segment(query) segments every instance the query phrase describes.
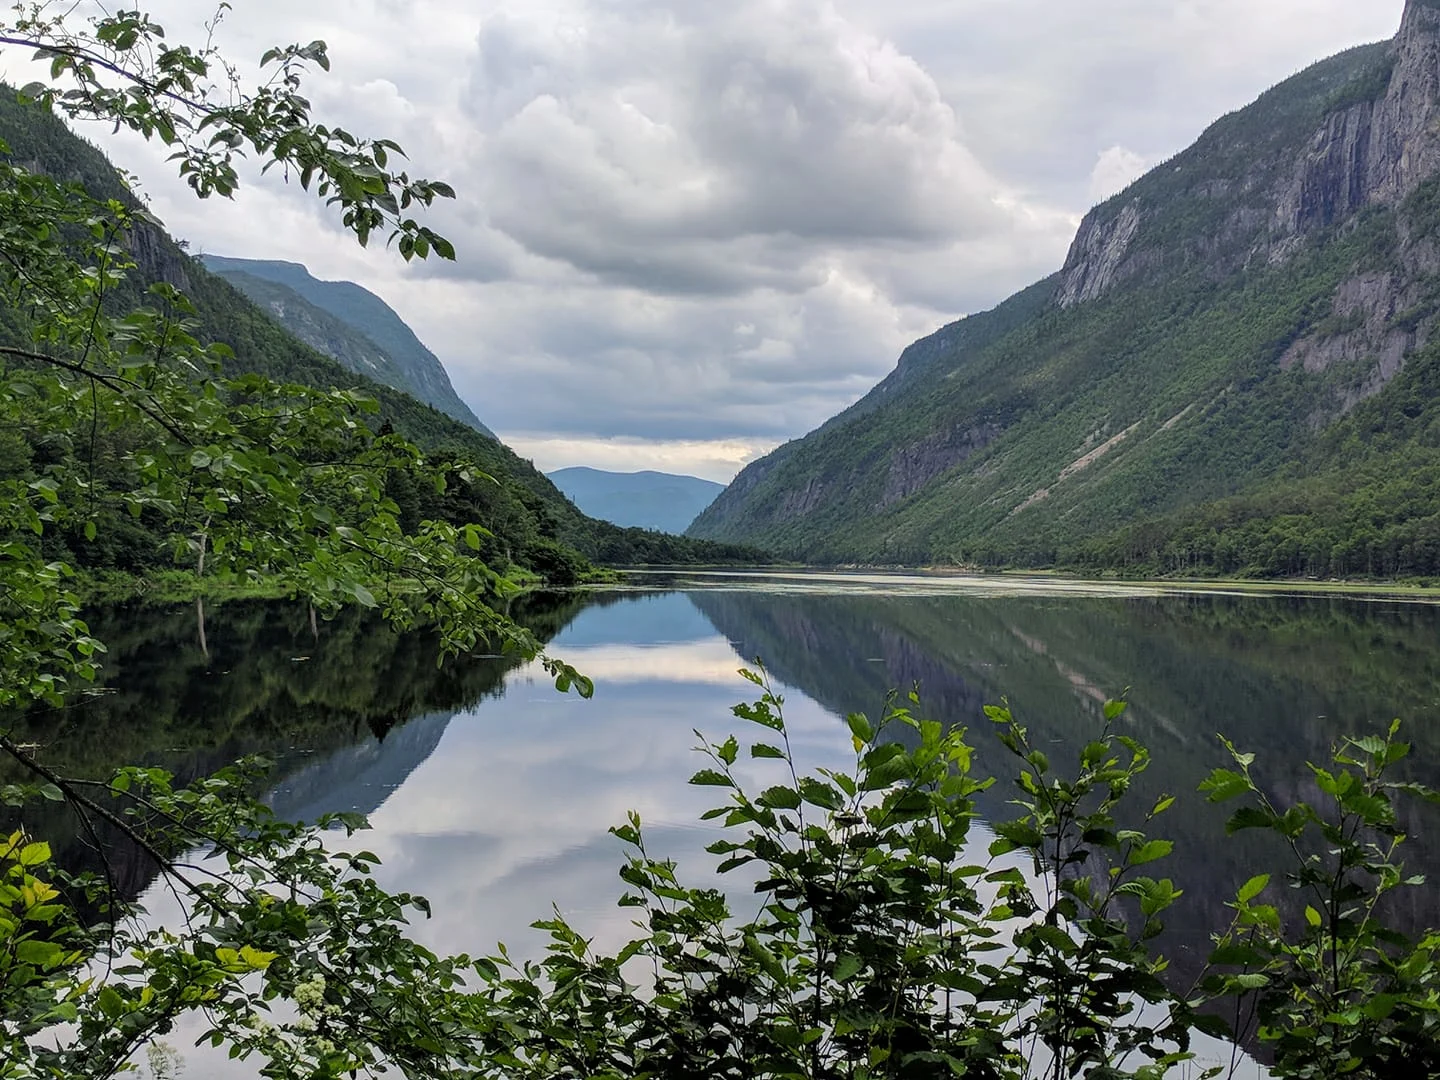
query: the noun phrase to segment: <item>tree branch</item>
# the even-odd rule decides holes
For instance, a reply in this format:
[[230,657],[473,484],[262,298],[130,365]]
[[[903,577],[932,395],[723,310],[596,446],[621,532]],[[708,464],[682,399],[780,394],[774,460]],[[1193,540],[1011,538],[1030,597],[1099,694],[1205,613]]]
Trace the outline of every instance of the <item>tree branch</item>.
[[[33,351],[7,346],[0,346],[0,354],[36,362],[68,371],[104,385],[113,390],[129,389],[148,395],[146,388],[133,380],[121,376],[98,372],[83,365]],[[132,398],[126,398],[168,433],[187,446],[194,445],[188,435],[160,406]]]
[[219,111],[219,107],[206,103],[202,100],[189,98],[170,90],[161,88],[159,84],[133,72],[118,63],[85,49],[34,38],[0,35],[0,45],[10,45],[55,55],[62,55],[84,64],[97,66],[141,88],[151,97],[159,97],[172,101],[188,110],[207,115]]

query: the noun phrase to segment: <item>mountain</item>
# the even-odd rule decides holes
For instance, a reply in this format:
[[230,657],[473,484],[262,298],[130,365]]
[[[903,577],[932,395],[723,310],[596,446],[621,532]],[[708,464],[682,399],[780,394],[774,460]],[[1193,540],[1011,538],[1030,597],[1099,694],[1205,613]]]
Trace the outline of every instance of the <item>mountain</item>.
[[1086,215],[1061,271],[994,308],[951,324],[905,350],[894,370],[861,401],[809,434],[747,467],[691,528],[690,535],[762,544],[783,555],[827,562],[1047,566],[1130,571],[1318,575],[1440,573],[1440,171],[1440,4],[1410,0],[1394,41],[1353,49],[1315,65],[1210,126],[1194,145]]
[[[377,425],[386,422],[426,450],[471,463],[481,475],[472,482],[453,485],[443,496],[430,489],[397,488],[392,493],[408,522],[440,517],[479,523],[493,532],[481,553],[501,568],[516,563],[560,583],[572,581],[585,569],[586,560],[609,565],[753,562],[763,557],[756,550],[623,528],[585,516],[536,467],[493,438],[400,390],[346,368],[331,357],[295,337],[228,282],[191,257],[158,225],[141,221],[125,239],[137,270],[109,295],[116,307],[141,307],[148,284],[161,280],[183,291],[192,304],[199,338],[227,343],[235,355],[227,363],[227,375],[254,372],[280,381],[361,390],[380,403]],[[60,119],[41,107],[20,102],[14,91],[0,84],[0,136],[12,161],[27,169],[79,184],[96,197],[133,202],[134,196],[99,149],[72,133]],[[103,529],[98,544],[74,536],[62,537],[66,550],[56,552],[84,567],[115,568],[138,573],[170,562],[162,541],[120,516]],[[25,312],[0,305],[0,340],[17,344],[29,341]],[[34,468],[34,462],[7,462],[5,467]]]
[[610,472],[586,467],[570,467],[546,474],[560,490],[588,515],[624,526],[633,526],[680,534],[724,489],[724,485],[692,476],[650,471],[627,473]]
[[341,363],[346,368],[409,394],[487,435],[495,436],[457,395],[441,362],[381,298],[351,281],[318,281],[302,264],[280,261],[242,259],[206,254],[199,257],[207,269],[222,276],[298,338]]

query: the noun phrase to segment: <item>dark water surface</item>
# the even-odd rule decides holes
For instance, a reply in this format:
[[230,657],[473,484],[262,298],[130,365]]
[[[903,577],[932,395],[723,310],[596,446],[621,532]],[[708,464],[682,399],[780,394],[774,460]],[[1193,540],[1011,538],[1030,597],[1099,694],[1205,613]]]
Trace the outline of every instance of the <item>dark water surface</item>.
[[[1415,747],[1412,775],[1440,784],[1440,606],[1308,596],[1169,595],[1068,585],[855,576],[649,575],[620,591],[529,601],[517,614],[597,684],[593,701],[557,695],[542,673],[504,658],[472,658],[436,668],[433,643],[423,635],[400,636],[354,612],[312,629],[303,607],[235,602],[209,612],[202,652],[192,608],[115,610],[96,617],[92,627],[113,649],[103,692],[71,709],[29,717],[23,735],[60,767],[99,773],[115,763],[156,762],[193,776],[244,753],[265,752],[280,761],[272,800],[280,814],[308,818],[337,808],[369,812],[373,826],[363,845],[382,857],[381,881],[430,897],[436,917],[416,929],[428,943],[447,950],[486,951],[499,939],[526,954],[542,944],[525,926],[557,905],[602,946],[623,940],[631,915],[615,908],[621,850],[606,829],[637,809],[647,824],[651,851],[679,858],[682,873],[696,883],[709,875],[711,830],[696,821],[717,797],[684,781],[698,766],[693,728],[718,737],[738,728],[729,707],[749,695],[736,667],[760,656],[786,693],[788,719],[803,763],[844,767],[852,760],[845,713],[879,712],[889,689],[917,686],[931,716],[969,727],[983,763],[1007,766],[980,708],[1005,697],[1058,767],[1095,735],[1104,699],[1130,692],[1123,730],[1147,743],[1155,757],[1134,804],[1144,810],[1163,792],[1182,796],[1157,832],[1177,842],[1163,870],[1187,891],[1167,942],[1178,983],[1193,978],[1208,929],[1226,922],[1224,903],[1271,856],[1260,836],[1223,837],[1224,814],[1192,794],[1205,773],[1224,762],[1217,731],[1257,754],[1257,771],[1280,797],[1316,797],[1304,762],[1324,760],[1337,737],[1379,730],[1398,715]],[[1415,873],[1440,871],[1440,821],[1413,814],[1408,861]],[[1410,922],[1435,921],[1433,891],[1413,890]],[[143,893],[152,871],[138,862],[124,868],[127,886]],[[1008,816],[1003,784],[983,810],[991,817]],[[41,818],[31,824],[64,842],[65,822]]]

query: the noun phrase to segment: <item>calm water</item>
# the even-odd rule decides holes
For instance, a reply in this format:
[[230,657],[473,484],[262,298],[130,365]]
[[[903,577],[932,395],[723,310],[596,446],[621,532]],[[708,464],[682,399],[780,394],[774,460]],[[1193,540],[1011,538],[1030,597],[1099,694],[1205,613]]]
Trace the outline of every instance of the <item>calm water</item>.
[[[622,940],[631,914],[615,909],[621,848],[605,831],[635,808],[646,821],[652,851],[676,857],[692,882],[709,875],[711,831],[696,824],[716,791],[689,787],[696,727],[717,738],[740,727],[728,710],[748,694],[735,669],[760,656],[784,690],[792,733],[805,764],[845,766],[851,759],[845,712],[879,712],[888,689],[918,685],[929,714],[970,728],[983,762],[1005,765],[980,708],[1004,696],[1057,763],[1093,737],[1104,699],[1130,690],[1126,728],[1155,752],[1136,807],[1167,791],[1183,797],[1160,831],[1178,842],[1165,870],[1188,891],[1169,941],[1176,980],[1192,979],[1207,928],[1224,920],[1224,902],[1267,854],[1260,837],[1223,838],[1223,815],[1190,794],[1209,769],[1224,763],[1215,735],[1222,731],[1258,755],[1260,772],[1279,795],[1311,794],[1303,762],[1323,759],[1337,736],[1374,730],[1398,715],[1406,719],[1418,777],[1440,783],[1440,606],[1349,599],[1131,594],[1062,585],[803,575],[764,579],[740,576],[638,577],[628,590],[530,602],[517,614],[597,684],[593,701],[557,695],[541,672],[492,657],[437,666],[424,635],[399,637],[357,613],[311,629],[303,608],[238,602],[209,613],[202,652],[191,608],[102,612],[92,626],[113,648],[105,692],[74,708],[29,718],[30,733],[57,765],[99,772],[121,761],[159,762],[192,776],[249,751],[279,758],[273,803],[283,815],[308,818],[336,808],[368,812],[374,827],[363,843],[382,857],[381,880],[430,897],[436,917],[416,929],[428,943],[446,950],[487,951],[500,939],[522,954],[542,945],[527,925],[556,905],[603,944]],[[1440,822],[1413,818],[1410,865],[1419,872],[1440,866]],[[146,891],[151,869],[137,862],[124,868],[130,888]],[[996,787],[987,815],[1006,815],[1004,789]],[[63,844],[63,821],[33,821]],[[1425,894],[1408,917],[1433,920]],[[166,900],[150,896],[157,918],[166,916]]]

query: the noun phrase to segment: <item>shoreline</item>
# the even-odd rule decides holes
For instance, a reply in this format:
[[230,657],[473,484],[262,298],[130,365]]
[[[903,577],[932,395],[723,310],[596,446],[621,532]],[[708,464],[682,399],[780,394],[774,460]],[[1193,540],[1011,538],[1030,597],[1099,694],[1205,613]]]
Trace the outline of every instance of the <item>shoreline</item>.
[[855,584],[931,586],[949,584],[957,591],[993,591],[1011,587],[1021,591],[1123,595],[1204,595],[1307,596],[1440,603],[1440,586],[1407,582],[1323,581],[1304,579],[1188,578],[1142,578],[1090,577],[1051,570],[1001,570],[986,572],[956,567],[797,566],[792,564],[767,567],[634,567],[617,571],[624,578],[647,575],[690,576],[700,578],[776,579]]

